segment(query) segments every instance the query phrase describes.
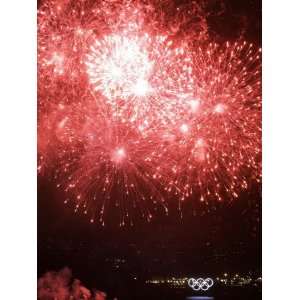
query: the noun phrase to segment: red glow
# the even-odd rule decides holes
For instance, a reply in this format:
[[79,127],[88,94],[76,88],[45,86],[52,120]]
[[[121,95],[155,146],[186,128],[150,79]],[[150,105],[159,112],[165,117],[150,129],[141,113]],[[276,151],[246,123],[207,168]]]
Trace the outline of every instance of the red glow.
[[167,213],[170,199],[179,199],[179,203],[190,198],[196,199],[209,205],[210,201],[219,201],[236,198],[242,189],[246,189],[251,182],[261,180],[261,111],[260,52],[246,42],[227,43],[225,46],[203,42],[200,46],[192,46],[187,35],[184,40],[174,42],[167,31],[150,30],[150,24],[145,24],[138,10],[122,10],[123,18],[121,24],[109,27],[100,21],[104,14],[111,17],[111,23],[116,25],[115,10],[104,9],[99,1],[89,8],[79,0],[70,12],[64,0],[59,6],[55,1],[46,1],[39,11],[39,46],[38,65],[39,119],[38,123],[39,143],[39,173],[50,174],[53,168],[58,187],[63,189],[67,198],[75,202],[75,213],[80,209],[90,214],[92,221],[104,223],[106,209],[112,200],[121,212],[120,224],[124,225],[130,218],[131,211],[138,209],[143,216],[150,220],[154,210],[159,206]]

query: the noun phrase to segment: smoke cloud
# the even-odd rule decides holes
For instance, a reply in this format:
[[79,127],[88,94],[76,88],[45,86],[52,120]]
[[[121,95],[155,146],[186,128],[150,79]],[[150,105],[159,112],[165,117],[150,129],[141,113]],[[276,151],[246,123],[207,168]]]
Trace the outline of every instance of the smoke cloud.
[[106,300],[106,294],[100,291],[96,290],[92,292],[87,288],[77,279],[73,279],[71,270],[66,267],[61,270],[57,271],[51,271],[46,273],[38,279],[38,285],[37,283],[38,290],[37,292],[38,296],[38,300]]

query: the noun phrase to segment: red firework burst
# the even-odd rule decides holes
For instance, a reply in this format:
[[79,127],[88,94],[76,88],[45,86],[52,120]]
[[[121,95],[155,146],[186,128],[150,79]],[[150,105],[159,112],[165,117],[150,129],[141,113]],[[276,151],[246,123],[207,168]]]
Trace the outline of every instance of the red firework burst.
[[[157,36],[151,37],[148,33],[141,34],[129,23],[130,31],[124,30],[120,33],[103,37],[100,41],[96,40],[87,56],[86,64],[90,82],[94,91],[99,92],[95,97],[103,96],[111,111],[112,116],[132,123],[144,130],[159,126],[159,125],[170,126],[177,123],[181,116],[189,111],[190,107],[189,102],[193,95],[194,80],[192,74],[192,62],[184,46],[171,49],[172,41],[166,42],[166,36]],[[100,97],[99,105],[103,105],[103,98]]]
[[38,133],[39,173],[48,174],[54,169],[54,179],[66,195],[66,203],[75,202],[75,212],[81,210],[90,215],[90,220],[104,224],[108,209],[116,207],[120,210],[120,224],[132,223],[132,211],[138,211],[148,221],[160,207],[167,214],[169,202],[177,198],[180,210],[184,200],[198,200],[208,206],[211,202],[234,199],[253,182],[259,182],[261,174],[261,62],[260,51],[247,42],[228,43],[220,46],[213,43],[207,44],[205,39],[197,42],[198,48],[194,47],[186,34],[182,41],[174,41],[168,31],[161,25],[154,29],[139,9],[124,4],[117,15],[116,9],[104,2],[75,1],[46,1],[39,11],[38,91],[39,107]]

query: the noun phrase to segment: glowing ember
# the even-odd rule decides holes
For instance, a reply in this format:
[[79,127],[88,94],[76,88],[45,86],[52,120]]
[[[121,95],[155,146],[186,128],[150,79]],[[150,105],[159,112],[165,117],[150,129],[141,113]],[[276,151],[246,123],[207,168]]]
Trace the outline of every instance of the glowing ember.
[[112,161],[117,162],[115,163],[119,163],[123,161],[124,158],[125,160],[126,154],[126,153],[124,149],[125,148],[118,148],[113,152],[112,157]]

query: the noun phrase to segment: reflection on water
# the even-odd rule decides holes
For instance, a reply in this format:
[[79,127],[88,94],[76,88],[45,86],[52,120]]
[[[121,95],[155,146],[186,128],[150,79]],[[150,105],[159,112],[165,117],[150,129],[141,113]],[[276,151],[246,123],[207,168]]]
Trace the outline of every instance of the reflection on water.
[[186,300],[213,300],[214,298],[215,297],[201,296],[189,296],[191,297],[187,297]]

